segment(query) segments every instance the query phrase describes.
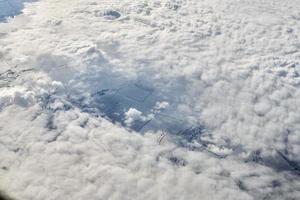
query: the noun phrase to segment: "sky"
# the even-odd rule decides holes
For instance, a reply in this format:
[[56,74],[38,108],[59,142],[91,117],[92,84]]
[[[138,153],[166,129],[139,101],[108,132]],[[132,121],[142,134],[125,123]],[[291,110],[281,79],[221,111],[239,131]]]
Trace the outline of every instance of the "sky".
[[141,199],[175,200],[192,199],[243,199],[247,200],[266,199],[300,199],[300,193],[300,39],[300,0],[278,0],[137,0],[72,0],[0,0],[0,190],[16,199],[98,199],[112,200]]

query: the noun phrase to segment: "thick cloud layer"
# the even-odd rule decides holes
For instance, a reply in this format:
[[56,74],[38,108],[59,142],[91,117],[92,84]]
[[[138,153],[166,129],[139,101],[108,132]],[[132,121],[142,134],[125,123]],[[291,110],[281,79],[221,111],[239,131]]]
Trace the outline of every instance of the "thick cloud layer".
[[42,0],[25,4],[19,1],[19,12],[9,12],[8,1],[0,1],[0,11],[5,10],[0,28],[0,178],[0,190],[18,199],[223,199],[298,199],[300,195],[300,124],[300,97],[299,10],[300,4],[299,0],[273,1],[210,0],[198,1],[157,0],[139,1]]

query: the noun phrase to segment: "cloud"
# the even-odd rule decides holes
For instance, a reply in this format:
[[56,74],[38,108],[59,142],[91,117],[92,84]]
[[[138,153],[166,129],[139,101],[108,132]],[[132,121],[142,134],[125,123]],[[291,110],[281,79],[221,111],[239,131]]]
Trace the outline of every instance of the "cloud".
[[131,126],[134,122],[134,121],[138,120],[144,122],[150,119],[142,115],[142,112],[139,111],[134,108],[130,108],[125,114],[125,119],[124,121],[127,126]]
[[1,62],[0,87],[0,189],[18,199],[213,199],[299,199],[299,175],[300,132],[299,119],[299,68],[297,35],[299,14],[296,2],[251,1],[251,3],[232,0],[224,2],[214,1],[141,1],[97,2],[84,0],[68,1],[41,0],[24,5],[23,14],[0,24],[0,56]]

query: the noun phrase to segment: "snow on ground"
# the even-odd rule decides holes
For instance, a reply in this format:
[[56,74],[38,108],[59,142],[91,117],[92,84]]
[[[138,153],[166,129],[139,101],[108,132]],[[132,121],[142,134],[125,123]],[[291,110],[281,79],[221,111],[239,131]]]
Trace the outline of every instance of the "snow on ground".
[[221,199],[300,199],[300,193],[300,89],[300,34],[300,2],[296,0],[277,1],[273,0],[226,0],[146,0],[142,1],[66,0],[41,0],[24,4],[20,1],[0,0],[0,129],[0,189],[16,199]]

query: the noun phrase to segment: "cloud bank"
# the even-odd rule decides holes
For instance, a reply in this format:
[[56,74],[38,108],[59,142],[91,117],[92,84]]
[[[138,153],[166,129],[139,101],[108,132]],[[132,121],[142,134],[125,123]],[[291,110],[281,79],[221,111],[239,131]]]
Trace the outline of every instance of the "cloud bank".
[[[20,1],[0,1],[0,23],[0,189],[16,199],[217,199],[298,199],[300,195],[300,140],[299,39],[299,1],[255,1],[250,2],[235,0],[194,1],[157,0],[139,1],[42,0],[24,4]],[[11,2],[15,2],[19,12],[11,11]]]

